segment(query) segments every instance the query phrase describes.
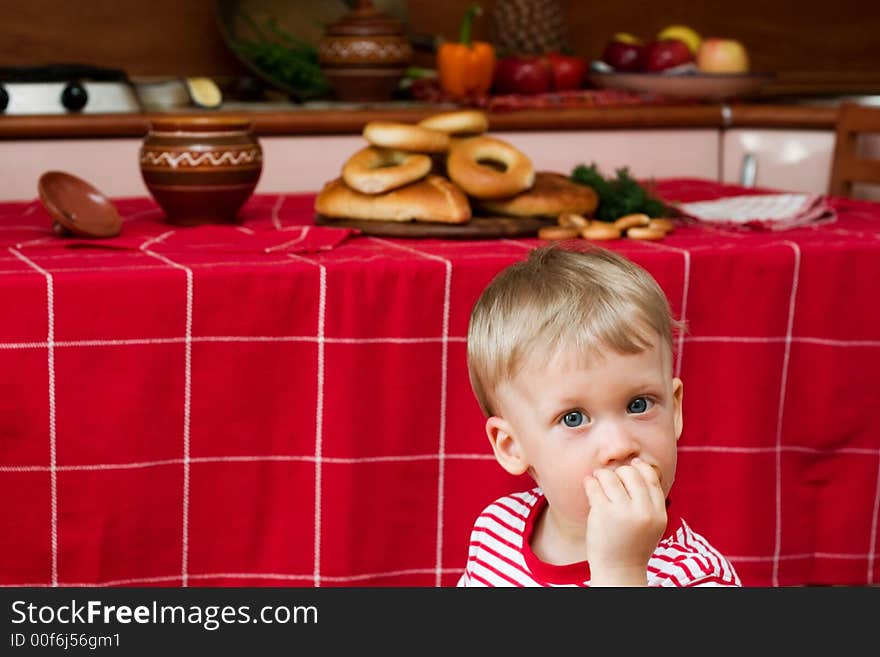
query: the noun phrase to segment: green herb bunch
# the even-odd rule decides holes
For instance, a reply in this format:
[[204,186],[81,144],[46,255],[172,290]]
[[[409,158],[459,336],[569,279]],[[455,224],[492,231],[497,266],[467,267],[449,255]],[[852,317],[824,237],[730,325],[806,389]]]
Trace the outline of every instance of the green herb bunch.
[[329,95],[330,88],[318,61],[317,47],[297,38],[283,29],[274,18],[266,19],[263,30],[252,17],[242,15],[243,19],[248,23],[256,36],[255,39],[235,41],[232,46],[236,53],[245,59],[281,87],[288,90],[301,100],[319,98]]
[[655,197],[630,174],[628,167],[617,169],[614,177],[604,177],[594,163],[588,166],[582,164],[575,167],[570,177],[575,182],[592,187],[598,195],[599,202],[594,215],[596,219],[611,222],[622,216],[635,213],[642,213],[652,217],[668,216],[669,210],[664,203]]

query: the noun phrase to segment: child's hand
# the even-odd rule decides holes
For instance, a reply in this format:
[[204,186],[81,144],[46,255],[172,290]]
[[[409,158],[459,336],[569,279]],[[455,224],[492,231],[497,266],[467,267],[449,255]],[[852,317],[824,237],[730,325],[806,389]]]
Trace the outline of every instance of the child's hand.
[[591,576],[591,586],[645,586],[647,582],[647,563],[664,532],[667,520],[664,494],[656,472],[648,463],[636,458],[631,463],[613,470],[604,468],[595,470],[583,483],[591,507],[587,521],[586,544]]

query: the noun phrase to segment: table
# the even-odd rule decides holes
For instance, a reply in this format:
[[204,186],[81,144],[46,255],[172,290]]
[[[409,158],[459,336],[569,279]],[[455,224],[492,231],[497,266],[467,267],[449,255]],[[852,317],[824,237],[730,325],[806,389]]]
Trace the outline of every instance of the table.
[[[498,494],[531,486],[530,480],[510,477],[494,462],[467,379],[464,342],[470,307],[493,275],[538,244],[537,239],[395,241],[312,225],[312,195],[255,195],[244,208],[242,226],[177,229],[164,223],[156,205],[148,198],[114,198],[126,221],[121,237],[80,249],[50,233],[48,216],[37,201],[0,204],[0,495],[0,585],[274,586],[444,586],[454,584],[466,559],[468,533],[474,516]],[[880,582],[880,418],[877,392],[880,381],[880,205],[834,198],[837,223],[776,233],[749,233],[685,226],[657,244],[622,240],[607,244],[652,271],[690,331],[678,342],[674,368],[685,382],[684,426],[674,498],[686,520],[730,557],[746,585],[863,584]],[[691,201],[753,191],[702,180],[659,180],[656,191],[669,200]]]

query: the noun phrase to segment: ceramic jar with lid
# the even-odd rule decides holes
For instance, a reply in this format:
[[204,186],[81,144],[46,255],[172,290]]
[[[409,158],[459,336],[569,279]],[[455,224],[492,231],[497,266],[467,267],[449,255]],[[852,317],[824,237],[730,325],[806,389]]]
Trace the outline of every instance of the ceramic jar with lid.
[[251,122],[245,118],[189,116],[170,116],[154,119],[140,149],[140,170],[147,189],[165,213],[169,223],[180,225],[235,222],[240,208],[253,193],[261,175],[263,156],[261,147],[253,131]]
[[318,45],[318,56],[322,69],[338,100],[353,102],[379,102],[389,100],[413,57],[413,52],[409,39],[404,33],[402,21],[376,9],[371,1],[359,0],[355,9],[337,21],[328,26]]

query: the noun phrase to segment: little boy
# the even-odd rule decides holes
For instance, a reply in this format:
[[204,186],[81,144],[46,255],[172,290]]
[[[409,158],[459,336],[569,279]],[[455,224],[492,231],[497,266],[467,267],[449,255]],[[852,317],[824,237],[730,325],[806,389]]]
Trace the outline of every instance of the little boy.
[[735,569],[708,541],[677,516],[668,498],[676,470],[676,444],[682,430],[682,381],[672,376],[672,332],[683,329],[671,316],[667,298],[647,271],[613,252],[601,248],[573,249],[554,245],[533,250],[527,260],[506,268],[486,288],[472,311],[468,336],[468,365],[472,388],[487,418],[486,431],[497,462],[511,475],[529,474],[537,487],[497,499],[478,516],[471,534],[467,566],[458,586],[742,586]]

